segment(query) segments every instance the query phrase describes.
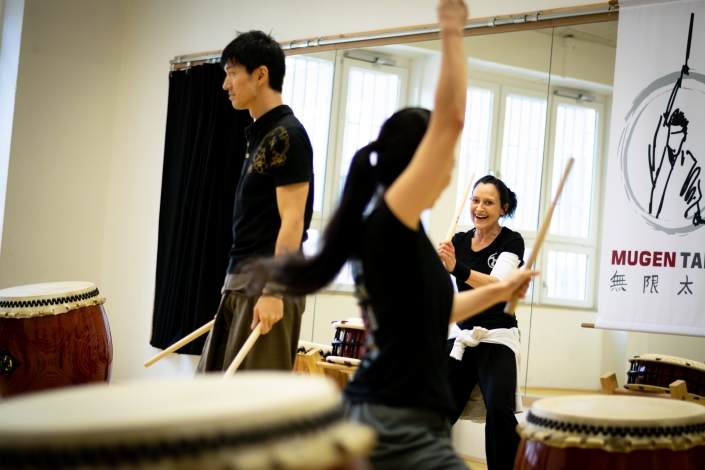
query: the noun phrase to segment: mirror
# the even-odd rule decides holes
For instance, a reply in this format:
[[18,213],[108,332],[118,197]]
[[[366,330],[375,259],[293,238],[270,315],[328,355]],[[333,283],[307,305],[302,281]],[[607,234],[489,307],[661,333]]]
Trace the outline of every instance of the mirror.
[[[521,233],[526,243],[525,261],[529,257],[539,226],[550,206],[567,160],[572,156],[576,161],[556,209],[536,266],[543,273],[516,312],[522,336],[521,389],[530,402],[532,397],[599,391],[599,376],[616,371],[620,385],[624,382],[626,357],[647,352],[687,356],[699,346],[698,339],[581,328],[581,323],[595,322],[597,314],[597,279],[602,224],[610,222],[601,220],[608,148],[617,38],[617,21],[465,37],[468,60],[468,102],[465,128],[456,152],[456,164],[451,183],[432,210],[423,215],[423,224],[435,244],[444,238],[469,175],[495,174],[517,193],[519,200],[515,217],[503,224]],[[315,250],[315,241],[335,206],[352,154],[376,136],[383,121],[395,110],[407,106],[432,107],[440,61],[439,40],[294,56],[302,69],[308,60],[327,62],[325,86],[316,78],[306,83],[321,98],[311,106],[319,135],[327,133],[316,168],[318,203],[309,250]],[[330,289],[308,298],[301,339],[330,345],[335,332],[330,322],[360,315],[352,290],[351,275],[344,269]],[[484,459],[484,426],[461,420],[454,428],[454,445],[459,454]],[[456,232],[471,229],[466,206]],[[320,139],[316,126],[312,140]],[[521,422],[525,414],[516,415]]]
[[[432,241],[437,244],[446,234],[469,175],[494,174],[519,196],[516,216],[501,223],[522,234],[526,244],[525,260],[529,257],[539,226],[550,204],[566,160],[573,155],[576,163],[535,266],[547,275],[538,281],[516,312],[522,337],[521,389],[527,395],[543,395],[546,389],[596,389],[597,372],[583,375],[573,364],[584,359],[599,340],[587,338],[579,324],[596,315],[596,255],[599,249],[599,209],[601,205],[603,163],[606,153],[616,46],[617,22],[609,22],[465,37],[468,60],[468,101],[465,128],[456,152],[456,164],[451,183],[432,210],[424,214],[423,222]],[[352,154],[375,138],[383,121],[396,110],[408,106],[432,107],[440,60],[440,40],[288,56],[284,97],[308,129],[314,148],[316,183],[316,209],[306,249],[312,253],[321,232],[336,205]],[[334,337],[333,321],[360,316],[349,270],[345,268],[328,289],[308,298],[300,339],[329,345]],[[470,455],[483,448],[481,432],[462,421],[454,428],[459,453]],[[467,204],[455,232],[472,229]],[[479,449],[464,449],[470,443]]]
[[[491,173],[503,179],[520,197],[516,217],[506,220],[506,225],[521,232],[525,239],[528,253],[536,233],[541,203],[541,179],[549,98],[549,77],[551,62],[552,31],[548,29],[466,37],[465,43],[469,67],[469,88],[466,127],[456,153],[456,166],[451,183],[434,208],[424,216],[424,226],[435,244],[444,238],[470,173],[480,176]],[[375,138],[383,121],[396,110],[408,106],[432,107],[440,61],[440,40],[322,53],[291,56],[287,58],[288,72],[284,95],[311,134],[316,160],[316,211],[307,248],[315,251],[315,242],[335,207],[350,160],[355,151]],[[330,345],[334,332],[330,322],[361,315],[354,297],[350,272],[345,268],[333,284],[324,292],[309,297],[301,339]],[[456,232],[470,230],[469,208],[465,207]],[[518,313],[519,320],[531,314],[531,299],[527,300]],[[320,139],[327,128],[328,142]],[[526,375],[526,361],[521,376]],[[524,355],[528,353],[526,341]]]

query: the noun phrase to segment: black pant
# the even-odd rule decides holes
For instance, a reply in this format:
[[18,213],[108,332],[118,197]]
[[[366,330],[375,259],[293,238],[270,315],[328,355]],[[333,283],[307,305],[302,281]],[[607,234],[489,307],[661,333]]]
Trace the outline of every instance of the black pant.
[[[479,382],[487,411],[485,433],[488,470],[512,470],[520,439],[515,429],[518,423],[514,414],[516,382],[516,360],[513,352],[508,346],[486,343],[481,343],[475,347],[465,347],[462,362],[448,356],[448,367],[449,381],[453,396],[455,414],[449,417],[453,424],[457,421],[465,406],[475,385]],[[447,343],[447,354],[452,350],[454,340],[450,339]]]

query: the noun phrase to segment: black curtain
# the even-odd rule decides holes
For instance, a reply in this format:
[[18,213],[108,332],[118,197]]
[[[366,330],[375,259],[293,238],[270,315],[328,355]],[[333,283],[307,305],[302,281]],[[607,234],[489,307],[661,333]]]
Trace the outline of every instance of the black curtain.
[[[210,321],[215,315],[228,263],[228,252],[232,244],[232,229],[234,198],[246,150],[244,128],[252,122],[248,111],[235,111],[222,87],[225,74],[219,64],[206,64],[184,71],[172,72],[170,79],[159,223],[155,301],[151,345],[163,349]],[[201,354],[206,335],[177,351],[188,354]]]

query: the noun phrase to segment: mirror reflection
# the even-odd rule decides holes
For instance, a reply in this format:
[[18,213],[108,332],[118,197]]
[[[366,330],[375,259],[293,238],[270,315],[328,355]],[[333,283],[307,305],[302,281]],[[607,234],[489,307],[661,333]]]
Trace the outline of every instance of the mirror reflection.
[[[576,165],[554,217],[545,247],[536,264],[545,273],[517,314],[524,337],[523,386],[552,387],[566,382],[529,366],[529,359],[537,359],[544,353],[538,343],[530,350],[532,313],[560,311],[565,307],[590,310],[595,308],[596,255],[598,248],[601,174],[606,145],[616,44],[616,22],[612,22],[469,37],[465,39],[469,72],[466,126],[458,150],[452,182],[438,204],[423,217],[432,241],[443,240],[469,175],[495,175],[518,195],[518,207],[514,218],[501,219],[501,223],[523,235],[528,258],[540,222],[551,203],[552,196],[567,159],[576,158]],[[315,216],[306,250],[314,253],[321,232],[338,199],[353,152],[375,138],[381,124],[396,110],[408,106],[431,107],[440,63],[440,41],[422,42],[288,56],[284,98],[307,128],[314,147],[316,179]],[[329,345],[334,332],[330,322],[360,316],[352,291],[352,277],[346,267],[326,291],[310,298],[301,339]],[[468,206],[463,210],[456,232],[472,229]],[[575,383],[574,388],[585,388],[587,383]]]
[[[595,313],[597,264],[603,164],[606,155],[616,46],[617,22],[611,22],[466,37],[464,46],[468,57],[468,88],[465,127],[456,152],[456,163],[449,188],[422,220],[433,243],[444,241],[458,204],[465,203],[455,233],[473,229],[469,203],[461,199],[469,176],[494,175],[518,195],[515,217],[499,219],[499,224],[520,233],[525,243],[524,260],[530,256],[540,222],[544,219],[568,158],[575,158],[575,165],[553,217],[544,246],[535,266],[544,273],[516,311],[521,337],[521,393],[540,397],[555,389],[595,390],[596,376],[582,376],[572,364],[581,355],[589,356],[599,341],[580,332],[580,321]],[[308,130],[314,147],[316,182],[315,214],[305,251],[315,252],[320,235],[337,203],[353,153],[376,137],[383,122],[396,110],[410,106],[432,108],[440,61],[440,40],[288,56],[284,98]],[[300,339],[329,346],[336,332],[330,323],[360,316],[347,265],[326,290],[308,298]],[[461,420],[455,428],[455,441],[459,452],[471,456],[483,450],[462,448],[470,442],[482,449],[482,432],[470,440],[466,434],[479,431]]]

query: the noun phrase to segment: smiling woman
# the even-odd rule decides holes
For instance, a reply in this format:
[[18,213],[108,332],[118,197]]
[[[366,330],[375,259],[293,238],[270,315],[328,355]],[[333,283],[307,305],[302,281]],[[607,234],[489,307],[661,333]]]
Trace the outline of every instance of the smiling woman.
[[[466,408],[474,389],[478,386],[484,399],[486,414],[479,417],[487,420],[486,449],[488,465],[497,468],[511,468],[520,441],[514,430],[518,422],[513,413],[521,411],[518,358],[521,349],[517,319],[514,315],[504,313],[504,303],[499,303],[474,317],[454,325],[447,343],[448,357],[448,375],[454,400],[453,423],[464,415],[473,415],[474,420],[478,418],[476,409]],[[512,270],[519,266],[524,254],[524,242],[520,234],[500,225],[500,218],[513,216],[517,206],[517,196],[499,179],[488,175],[476,182],[471,198],[470,215],[475,228],[467,232],[456,233],[451,242],[442,242],[439,246],[439,255],[455,278],[459,292],[473,289],[503,280]]]

